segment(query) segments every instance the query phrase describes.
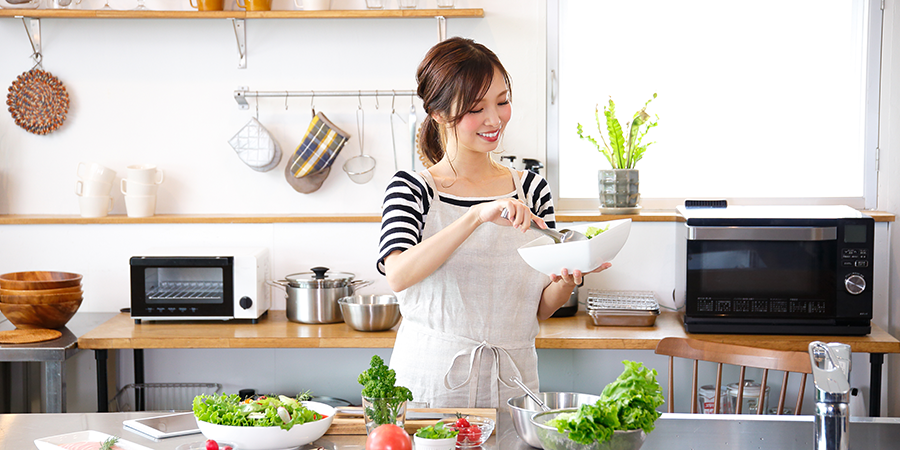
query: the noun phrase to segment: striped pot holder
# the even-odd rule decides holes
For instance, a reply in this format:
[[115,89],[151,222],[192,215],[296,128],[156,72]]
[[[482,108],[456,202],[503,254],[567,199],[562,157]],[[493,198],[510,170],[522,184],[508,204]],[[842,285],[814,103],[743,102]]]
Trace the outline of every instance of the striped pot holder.
[[322,170],[329,167],[349,139],[350,135],[331,123],[323,113],[319,112],[313,118],[303,139],[291,158],[289,166],[289,171],[294,177],[299,178]]

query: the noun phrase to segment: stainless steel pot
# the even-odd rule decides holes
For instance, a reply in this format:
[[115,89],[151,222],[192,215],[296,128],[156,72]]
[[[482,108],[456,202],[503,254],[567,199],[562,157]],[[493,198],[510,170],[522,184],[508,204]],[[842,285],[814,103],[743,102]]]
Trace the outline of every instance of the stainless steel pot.
[[368,286],[373,281],[354,280],[355,275],[350,273],[328,273],[329,269],[324,267],[313,267],[310,272],[287,275],[284,280],[271,281],[269,284],[280,286],[286,290],[286,315],[288,320],[295,322],[315,324],[343,322],[343,318],[338,300],[344,297],[352,296],[357,288]]

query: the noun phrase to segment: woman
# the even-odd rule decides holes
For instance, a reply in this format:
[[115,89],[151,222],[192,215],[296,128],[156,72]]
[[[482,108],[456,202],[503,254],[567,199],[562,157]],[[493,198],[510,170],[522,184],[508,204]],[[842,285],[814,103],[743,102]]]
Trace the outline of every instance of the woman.
[[[399,171],[386,189],[383,211],[379,269],[398,298],[403,318],[389,364],[397,372],[397,384],[410,388],[416,401],[427,402],[429,407],[479,407],[506,408],[507,399],[522,393],[510,379],[518,377],[533,390],[538,390],[537,358],[534,344],[539,321],[547,318],[567,300],[584,274],[561,269],[560,275],[546,276],[526,265],[516,249],[537,236],[527,232],[533,219],[541,228],[555,227],[553,203],[547,181],[535,173],[510,170],[492,159],[511,116],[511,88],[508,74],[493,52],[469,39],[451,38],[431,48],[417,70],[418,93],[427,114],[419,135],[419,147],[432,166],[420,173]],[[593,272],[609,268],[608,263]]]

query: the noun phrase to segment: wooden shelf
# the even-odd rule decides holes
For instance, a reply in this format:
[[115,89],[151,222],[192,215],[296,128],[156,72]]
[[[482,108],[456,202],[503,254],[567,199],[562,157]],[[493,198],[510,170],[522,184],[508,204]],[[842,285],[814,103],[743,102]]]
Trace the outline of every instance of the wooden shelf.
[[[85,218],[78,215],[0,215],[0,225],[39,225],[62,224],[230,224],[303,223],[378,223],[381,219],[380,214],[358,214],[261,214],[257,215],[221,214],[192,215],[170,214],[162,214],[141,218],[133,218],[126,215],[111,215],[100,218]],[[635,222],[675,222],[680,220],[674,210],[660,210],[658,211],[645,211],[632,215],[602,215],[597,212],[585,211],[571,211],[561,212],[556,215],[557,222],[588,222],[607,221],[628,218]],[[865,211],[877,222],[894,222],[895,214],[879,211]]]
[[109,18],[124,19],[128,18],[147,19],[219,19],[223,18],[242,19],[321,19],[348,18],[431,18],[440,16],[450,18],[480,18],[485,16],[482,8],[470,9],[401,9],[365,10],[336,10],[314,11],[291,10],[271,11],[155,11],[111,10],[89,10],[73,9],[69,10],[51,9],[0,9],[0,17],[57,18],[79,18],[83,19],[100,18]]

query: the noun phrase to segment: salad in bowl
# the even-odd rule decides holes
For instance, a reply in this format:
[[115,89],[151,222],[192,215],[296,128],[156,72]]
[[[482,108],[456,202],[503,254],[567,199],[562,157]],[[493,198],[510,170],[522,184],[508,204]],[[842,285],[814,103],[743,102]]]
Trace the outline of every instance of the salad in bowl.
[[193,412],[201,432],[207,439],[232,443],[239,450],[270,450],[294,448],[313,442],[323,436],[330,426],[334,417],[335,409],[327,404],[302,400],[303,397],[293,398],[281,395],[275,396],[261,396],[242,400],[237,394],[222,394],[220,395],[199,395],[193,399]]

